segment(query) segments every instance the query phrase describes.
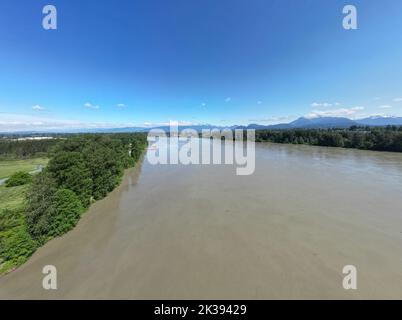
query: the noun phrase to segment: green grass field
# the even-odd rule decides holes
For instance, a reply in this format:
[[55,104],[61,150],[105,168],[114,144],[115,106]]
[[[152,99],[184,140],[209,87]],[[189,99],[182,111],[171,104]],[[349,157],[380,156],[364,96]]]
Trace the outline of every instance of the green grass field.
[[34,159],[18,160],[0,160],[0,179],[8,178],[9,177],[14,173],[18,171],[29,172],[36,170],[38,165],[42,165],[44,166],[47,164],[48,160],[47,158],[32,158]]

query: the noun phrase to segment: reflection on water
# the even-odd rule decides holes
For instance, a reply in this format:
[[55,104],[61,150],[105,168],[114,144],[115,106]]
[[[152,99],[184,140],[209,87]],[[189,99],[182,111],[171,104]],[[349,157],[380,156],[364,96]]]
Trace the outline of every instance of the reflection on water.
[[142,156],[142,157],[139,161],[134,170],[129,170],[126,174],[127,183],[123,183],[121,188],[123,192],[122,193],[128,192],[130,190],[137,185],[141,172],[145,156]]
[[[256,144],[256,172],[250,176],[236,176],[233,165],[150,165],[145,158],[142,164],[126,174],[121,185],[105,199],[94,204],[73,231],[48,243],[36,253],[28,263],[15,272],[0,279],[0,298],[128,298],[145,299],[182,298],[221,299],[315,298],[402,298],[402,196],[402,154],[304,146],[265,144]],[[41,268],[49,263],[58,267],[59,289],[54,292],[45,292],[41,287]],[[342,268],[348,264],[356,265],[358,273],[358,290],[353,292],[342,289]]]

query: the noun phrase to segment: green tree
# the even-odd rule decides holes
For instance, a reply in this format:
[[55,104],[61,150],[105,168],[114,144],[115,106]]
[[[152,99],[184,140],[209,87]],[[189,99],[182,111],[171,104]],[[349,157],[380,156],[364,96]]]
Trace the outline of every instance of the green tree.
[[77,195],[84,207],[88,207],[90,203],[90,199],[92,194],[92,180],[88,169],[83,158],[82,153],[76,152],[72,152],[60,151],[55,154],[53,158],[49,162],[48,169],[55,181],[58,188],[70,189]]
[[28,230],[34,239],[44,242],[51,229],[51,220],[55,213],[55,195],[57,190],[55,181],[47,171],[38,174],[34,179],[30,189],[27,194],[26,221]]
[[79,199],[76,194],[72,191],[67,189],[61,189],[56,192],[54,199],[54,213],[49,221],[50,225],[49,236],[55,237],[63,234],[67,232],[73,228],[77,223],[84,209]]
[[24,185],[32,182],[32,176],[28,173],[20,171],[13,174],[6,182],[6,187],[12,187]]
[[108,192],[112,191],[117,184],[123,172],[125,158],[128,158],[123,153],[123,147],[120,142],[114,142],[107,138],[102,138],[87,145],[83,152],[82,152],[93,182],[92,187],[92,195],[97,200],[106,196]]

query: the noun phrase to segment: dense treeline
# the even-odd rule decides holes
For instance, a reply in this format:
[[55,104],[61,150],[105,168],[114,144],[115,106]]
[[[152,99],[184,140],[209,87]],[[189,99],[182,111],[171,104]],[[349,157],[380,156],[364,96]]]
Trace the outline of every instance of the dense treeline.
[[[125,134],[90,134],[73,136],[59,141],[49,153],[50,159],[47,167],[40,173],[35,176],[32,183],[26,192],[26,203],[23,210],[24,214],[18,208],[18,224],[4,223],[2,231],[0,222],[0,272],[1,270],[1,261],[9,266],[21,264],[36,248],[52,238],[61,235],[74,227],[83,213],[93,201],[103,198],[120,183],[124,169],[134,166],[139,159],[147,144],[146,134],[139,133]],[[0,220],[7,221],[14,216],[8,211],[0,212]]]
[[53,146],[54,146],[60,141],[57,139],[28,140],[20,140],[0,139],[0,158],[21,159],[46,156]]
[[256,130],[256,142],[263,142],[285,143],[298,144],[304,144],[320,146],[340,147],[347,148],[354,148],[368,150],[402,152],[402,127],[397,126],[379,127],[359,127],[355,126],[348,129],[302,129],[280,130]]
[[[66,139],[60,142],[52,151],[50,160],[46,169],[34,180],[28,197],[27,216],[28,229],[33,237],[37,240],[43,240],[49,236],[53,237],[61,233],[56,230],[66,231],[66,225],[74,226],[82,210],[87,208],[92,201],[103,198],[118,185],[125,169],[133,166],[139,158],[146,145],[146,136],[142,134],[132,134],[94,135],[87,134]],[[60,213],[62,207],[70,207],[71,211],[69,216]]]

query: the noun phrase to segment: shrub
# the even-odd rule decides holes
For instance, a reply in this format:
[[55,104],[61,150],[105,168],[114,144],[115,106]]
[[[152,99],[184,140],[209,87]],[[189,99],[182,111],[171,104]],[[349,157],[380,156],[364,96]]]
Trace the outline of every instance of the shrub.
[[84,209],[81,202],[77,196],[73,191],[66,189],[61,189],[56,192],[54,200],[54,205],[55,211],[50,222],[51,224],[49,235],[53,237],[62,235],[70,230],[75,227]]
[[14,210],[7,208],[2,208],[4,209],[0,209],[0,232],[13,228],[19,225],[24,221],[23,210],[21,209],[14,209]]
[[12,187],[24,185],[32,182],[32,177],[29,173],[23,172],[16,172],[8,179],[6,183],[6,187]]
[[4,265],[0,267],[0,273],[10,268],[10,267],[17,266],[25,262],[37,248],[37,244],[31,237],[27,231],[25,223],[23,225],[10,229],[4,232],[0,232],[0,260],[5,260]]

